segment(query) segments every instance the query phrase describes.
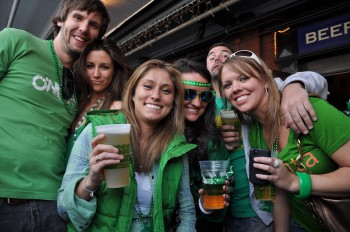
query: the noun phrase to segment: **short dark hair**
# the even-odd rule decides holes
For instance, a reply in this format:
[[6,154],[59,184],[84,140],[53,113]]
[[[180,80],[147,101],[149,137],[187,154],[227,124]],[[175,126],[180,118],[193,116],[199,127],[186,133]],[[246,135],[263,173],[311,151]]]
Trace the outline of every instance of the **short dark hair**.
[[236,51],[235,50],[229,43],[225,42],[216,42],[218,43],[214,43],[209,49],[208,52],[215,47],[222,46],[223,46],[229,49],[232,53]]
[[107,10],[105,6],[101,0],[62,0],[61,3],[59,11],[58,11],[56,16],[52,19],[54,30],[55,37],[59,32],[60,28],[57,24],[59,22],[63,22],[66,20],[68,15],[71,11],[76,10],[86,11],[89,13],[94,12],[98,12],[101,16],[103,20],[99,33],[99,38],[102,38],[103,36],[106,32],[108,25],[110,21],[110,17]]

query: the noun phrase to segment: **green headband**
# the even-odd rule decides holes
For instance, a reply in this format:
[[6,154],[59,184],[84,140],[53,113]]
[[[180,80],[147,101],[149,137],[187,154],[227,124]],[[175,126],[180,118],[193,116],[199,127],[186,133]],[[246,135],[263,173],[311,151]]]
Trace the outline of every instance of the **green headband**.
[[211,83],[207,83],[192,81],[186,80],[182,80],[182,83],[188,85],[203,87],[211,87]]

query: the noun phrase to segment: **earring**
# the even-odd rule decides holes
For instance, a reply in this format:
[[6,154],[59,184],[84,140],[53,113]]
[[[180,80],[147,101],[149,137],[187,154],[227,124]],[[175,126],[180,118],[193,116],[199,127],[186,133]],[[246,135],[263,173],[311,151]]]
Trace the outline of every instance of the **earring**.
[[267,87],[263,88],[265,89],[265,94],[268,95],[269,95],[268,90],[268,88]]
[[135,97],[132,97],[132,100],[135,101]]

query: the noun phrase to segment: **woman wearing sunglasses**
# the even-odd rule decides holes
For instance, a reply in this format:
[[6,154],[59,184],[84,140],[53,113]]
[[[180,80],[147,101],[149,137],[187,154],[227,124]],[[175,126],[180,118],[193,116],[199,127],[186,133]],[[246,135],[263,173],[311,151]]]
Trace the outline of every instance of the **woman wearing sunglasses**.
[[[197,218],[196,227],[197,231],[219,231],[219,228],[223,226],[222,222],[224,218],[226,210],[222,210],[211,213],[209,217],[201,213],[198,204],[199,196],[198,191],[202,185],[202,179],[198,161],[203,160],[224,160],[228,159],[228,154],[220,133],[215,123],[215,104],[213,92],[211,88],[211,77],[209,72],[205,66],[193,60],[185,59],[179,59],[173,65],[182,73],[182,80],[185,90],[184,104],[185,118],[185,134],[187,142],[196,144],[197,148],[189,152],[191,190],[196,206]],[[223,187],[227,190],[227,186]]]
[[[314,128],[307,134],[300,135],[304,159],[299,167],[297,160],[299,153],[297,146],[297,139],[299,135],[293,130],[285,127],[285,119],[281,113],[281,98],[276,84],[270,71],[263,61],[250,51],[238,51],[230,56],[219,71],[219,85],[225,96],[236,110],[242,122],[251,127],[248,136],[251,147],[269,150],[276,153],[278,158],[258,157],[254,159],[254,167],[267,171],[270,175],[256,174],[257,178],[273,182],[277,189],[277,196],[275,200],[274,217],[275,231],[324,231],[305,204],[305,200],[311,195],[339,197],[350,197],[350,182],[348,177],[350,173],[350,120],[342,113],[320,98],[310,97],[310,101],[318,117],[314,123]],[[288,229],[290,214],[293,219],[292,227]]]

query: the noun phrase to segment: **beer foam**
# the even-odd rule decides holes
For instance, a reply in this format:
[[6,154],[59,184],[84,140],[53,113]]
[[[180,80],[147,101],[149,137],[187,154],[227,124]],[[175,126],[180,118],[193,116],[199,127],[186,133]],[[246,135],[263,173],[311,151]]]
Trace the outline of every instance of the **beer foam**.
[[114,133],[121,134],[128,134],[130,133],[130,129],[131,125],[129,124],[110,124],[108,125],[96,126],[96,132],[99,134],[116,134]]
[[222,118],[236,118],[237,116],[233,110],[220,110],[220,114]]

